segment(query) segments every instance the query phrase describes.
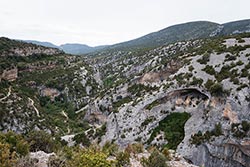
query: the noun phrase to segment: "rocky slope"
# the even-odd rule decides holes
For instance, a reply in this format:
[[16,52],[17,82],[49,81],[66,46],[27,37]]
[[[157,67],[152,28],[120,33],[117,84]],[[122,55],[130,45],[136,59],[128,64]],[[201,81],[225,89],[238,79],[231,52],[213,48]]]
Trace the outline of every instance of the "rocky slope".
[[85,62],[84,58],[76,57],[71,55],[67,55],[58,49],[48,48],[40,46],[7,39],[2,37],[0,40],[0,55],[1,53],[0,62],[0,104],[1,116],[0,127],[1,131],[13,130],[19,133],[24,133],[34,129],[39,130],[44,130],[50,133],[65,134],[75,131],[84,130],[88,124],[82,118],[85,114],[75,114],[75,111],[88,103],[88,102],[98,89],[96,81],[92,76],[92,69]]
[[249,144],[250,132],[250,34],[245,33],[234,35],[182,41],[161,46],[148,51],[143,50],[129,51],[116,51],[98,54],[94,57],[83,57],[68,55],[59,50],[15,41],[4,38],[0,38],[0,115],[0,131],[12,130],[18,133],[26,133],[32,130],[43,130],[68,141],[73,145],[72,138],[81,139],[80,143],[84,146],[91,142],[103,145],[108,141],[116,143],[123,149],[129,144],[137,142],[142,144],[146,147],[154,146],[160,149],[167,147],[174,150],[191,163],[198,166],[249,166],[250,162]]
[[100,69],[103,80],[104,93],[88,106],[88,113],[86,119],[96,120],[96,123],[105,125],[106,129],[106,133],[102,138],[101,143],[108,141],[113,141],[123,147],[132,142],[142,142],[145,146],[154,145],[161,147],[167,147],[172,149],[176,149],[178,153],[196,165],[215,166],[248,166],[249,162],[249,137],[250,133],[249,128],[250,124],[249,115],[250,108],[249,101],[250,96],[249,92],[250,66],[250,42],[249,33],[244,35],[232,36],[220,38],[212,38],[205,40],[196,40],[176,43],[160,47],[150,51],[143,55],[123,52],[116,52],[106,57],[97,58],[91,61]]

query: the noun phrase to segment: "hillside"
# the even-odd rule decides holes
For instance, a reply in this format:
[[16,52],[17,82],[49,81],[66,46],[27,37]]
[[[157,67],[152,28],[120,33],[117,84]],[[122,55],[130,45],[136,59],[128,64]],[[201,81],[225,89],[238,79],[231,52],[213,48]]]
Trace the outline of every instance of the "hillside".
[[214,36],[220,36],[248,32],[250,31],[250,20],[241,20],[239,21],[232,22],[221,24],[215,23],[207,21],[202,21],[190,22],[171,26],[163,29],[159,31],[148,34],[139,38],[124,42],[108,46],[108,45],[99,46],[93,47],[83,44],[74,43],[70,44],[64,44],[57,46],[49,42],[43,42],[31,40],[24,40],[27,42],[43,46],[61,49],[68,54],[79,55],[87,54],[96,55],[96,51],[100,55],[107,54],[111,51],[147,51],[163,45],[173,43],[178,41],[182,41],[202,38],[206,38]]
[[24,42],[30,43],[42,46],[47,47],[55,48],[60,49],[60,47],[52,43],[48,42],[44,42],[33,40],[24,40]]
[[250,32],[249,24],[250,26],[250,20],[241,20],[239,21],[231,22],[223,24],[220,24],[206,21],[202,21],[190,22],[171,26],[156,32],[151,33],[139,38],[125,42],[120,43],[112,45],[103,49],[104,53],[106,51],[124,51],[145,50],[149,50],[162,45],[167,44],[173,43],[178,41],[182,41],[209,37],[214,36],[220,36],[233,34],[237,33]]
[[91,47],[87,45],[79,44],[62,44],[64,45],[60,45],[60,49],[61,47],[63,51],[70,54],[76,55],[80,55],[89,53],[97,51],[106,47],[107,46],[101,46]]
[[[92,57],[77,56],[69,55],[58,49],[45,47],[0,37],[0,131],[0,150],[4,150],[0,154],[7,162],[11,164],[18,163],[36,163],[30,160],[47,156],[46,163],[58,163],[64,166],[79,166],[87,162],[95,165],[102,162],[108,166],[124,166],[158,164],[177,166],[172,164],[186,164],[183,166],[227,166],[244,167],[250,164],[249,142],[250,134],[250,33],[227,35],[213,35],[207,38],[201,36],[207,33],[200,31],[196,37],[196,32],[192,31],[194,36],[184,33],[186,40],[165,44],[150,50],[116,50]],[[189,23],[185,28],[191,31],[193,23]],[[206,22],[207,26],[212,29],[209,25],[217,27],[217,24]],[[235,30],[233,24],[227,29]],[[222,34],[221,28],[215,33]],[[51,156],[53,151],[57,156]]]

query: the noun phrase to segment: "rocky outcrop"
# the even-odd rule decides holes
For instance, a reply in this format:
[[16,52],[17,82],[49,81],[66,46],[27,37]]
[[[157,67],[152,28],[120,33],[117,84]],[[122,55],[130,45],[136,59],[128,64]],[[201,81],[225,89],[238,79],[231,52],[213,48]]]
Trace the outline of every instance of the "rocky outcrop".
[[223,113],[223,117],[224,117],[230,120],[230,123],[238,123],[239,122],[236,112],[232,111],[230,103],[227,103],[225,106]]
[[48,162],[50,157],[52,156],[56,156],[56,154],[54,153],[46,153],[42,151],[37,151],[39,152],[31,152],[29,156],[31,159],[35,159],[39,161],[34,165],[37,167],[48,167]]
[[12,48],[7,51],[5,51],[1,53],[0,52],[0,56],[18,56],[25,57],[35,55],[43,55],[41,54],[48,55],[57,55],[63,53],[63,52],[57,49],[51,48],[40,47],[36,46],[37,47],[34,46],[30,47],[16,48]]
[[40,92],[41,96],[45,96],[50,97],[51,100],[53,101],[55,98],[56,97],[60,95],[60,91],[56,90],[58,89],[50,88],[43,88],[43,90],[42,88]]
[[[105,136],[103,136],[102,143],[115,139],[118,144],[123,147],[139,138],[144,143],[148,140],[150,136],[149,132],[155,128],[161,120],[165,118],[169,113],[174,112],[188,112],[192,114],[196,114],[197,108],[200,106],[204,107],[206,105],[202,105],[209,99],[209,96],[202,92],[197,88],[187,88],[185,89],[179,89],[170,91],[166,93],[160,92],[153,96],[149,96],[134,106],[131,106],[132,103],[126,104],[119,109],[119,113],[113,113],[108,116],[107,121],[107,131]],[[150,109],[146,108],[153,102],[158,104]],[[147,121],[149,118],[153,118],[146,125],[142,123]],[[190,101],[186,106],[185,101]]]
[[226,142],[225,143],[221,143],[221,145],[207,144],[202,145],[197,148],[197,151],[194,151],[192,161],[194,164],[198,164],[210,167],[214,166],[235,167],[249,167],[250,165],[250,157],[249,152],[243,151],[245,150],[249,150],[250,145],[244,146],[238,143]]
[[18,77],[18,69],[16,68],[12,68],[14,69],[4,70],[3,72],[1,78],[0,76],[0,81],[3,79],[9,81],[15,81]]

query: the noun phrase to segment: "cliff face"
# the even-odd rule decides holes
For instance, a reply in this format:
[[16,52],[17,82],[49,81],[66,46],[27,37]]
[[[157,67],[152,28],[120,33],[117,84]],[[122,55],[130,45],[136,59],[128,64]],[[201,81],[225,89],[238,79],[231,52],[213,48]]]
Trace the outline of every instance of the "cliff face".
[[1,77],[0,78],[0,83],[2,79],[10,81],[15,81],[18,77],[18,69],[16,68],[15,68],[8,70],[4,70]]
[[[175,144],[174,140],[179,138],[171,138],[171,135],[179,134],[181,131],[175,132],[175,129],[179,129],[182,125],[177,122],[179,118],[172,116],[176,113],[187,114],[191,115],[184,124],[183,129],[184,136],[178,144],[176,150],[180,155],[196,165],[213,166],[249,166],[249,154],[250,120],[249,116],[250,106],[249,100],[250,96],[249,81],[250,75],[250,48],[249,37],[242,37],[242,40],[234,37],[228,37],[228,38],[204,41],[201,40],[182,42],[161,47],[153,50],[142,56],[134,57],[127,57],[127,60],[118,54],[116,54],[111,58],[106,58],[99,62],[102,69],[102,76],[113,76],[107,69],[109,67],[119,80],[119,76],[117,71],[122,70],[122,74],[131,79],[131,82],[127,82],[111,89],[95,103],[97,109],[101,104],[110,109],[102,114],[107,115],[106,126],[106,133],[102,138],[102,145],[107,141],[113,141],[123,147],[132,142],[142,142],[145,146],[154,145],[158,147],[166,147],[175,148]],[[169,123],[169,118],[176,118],[176,124]],[[173,131],[164,131],[164,126],[165,126]],[[127,67],[122,65],[127,63]],[[89,110],[91,114],[91,107]]]

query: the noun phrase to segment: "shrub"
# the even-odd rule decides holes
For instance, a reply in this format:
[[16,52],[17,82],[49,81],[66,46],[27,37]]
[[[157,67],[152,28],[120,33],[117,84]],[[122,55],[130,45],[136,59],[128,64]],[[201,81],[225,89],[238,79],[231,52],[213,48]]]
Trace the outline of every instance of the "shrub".
[[128,166],[130,163],[130,158],[129,160],[130,156],[128,152],[119,152],[116,157],[117,162],[116,166],[119,167]]
[[14,165],[16,162],[16,156],[15,152],[12,152],[9,144],[0,142],[0,166],[3,167],[10,167],[14,166]]
[[2,133],[0,133],[0,142],[5,143],[9,145],[9,148],[12,154],[14,151],[19,157],[27,155],[29,152],[29,143],[27,141],[26,142],[22,136],[11,131],[8,132],[4,134]]
[[68,161],[68,166],[75,167],[96,167],[100,166],[101,167],[110,167],[116,163],[108,160],[107,161],[108,155],[100,149],[92,146],[88,148],[84,148],[77,151],[79,152],[75,152],[71,160]]
[[188,66],[190,67],[188,68],[191,73],[194,69],[195,68],[191,65],[192,66]]
[[203,58],[198,59],[197,62],[199,62],[201,64],[207,64],[209,62],[210,58],[210,54],[209,53],[205,53],[202,57]]
[[189,84],[194,85],[202,85],[203,81],[203,79],[201,78],[196,78],[195,75],[192,79],[192,82]]
[[111,155],[112,156],[116,156],[118,153],[118,149],[119,151],[118,145],[110,142],[108,142],[110,141],[106,142],[102,148],[103,151],[110,156]]
[[215,123],[214,129],[211,131],[207,131],[203,134],[201,131],[197,131],[199,132],[197,133],[193,135],[192,135],[190,140],[191,144],[199,145],[206,141],[208,141],[214,136],[216,137],[221,135],[223,134],[222,130],[221,125],[220,123],[216,124]]
[[231,131],[233,134],[233,136],[241,139],[245,137],[249,137],[248,132],[249,134],[250,126],[250,122],[244,121],[240,122],[242,123],[233,123],[231,126]]
[[166,163],[167,159],[163,154],[158,151],[159,150],[154,149],[152,153],[151,154],[148,159],[142,159],[142,165],[145,167],[167,167],[168,165]]
[[73,140],[77,143],[75,144],[82,144],[84,146],[90,146],[91,143],[87,136],[86,136],[84,132],[82,133],[80,133],[74,136]]
[[213,84],[209,89],[210,93],[213,95],[219,96],[223,94],[224,93],[223,86],[221,84],[217,83]]
[[146,109],[149,110],[150,110],[154,107],[160,105],[159,101],[157,100],[154,101],[146,106]]
[[27,134],[26,140],[30,143],[30,150],[34,152],[38,150],[40,150],[48,153],[52,152],[56,152],[60,146],[60,143],[54,140],[51,135],[47,133],[44,131],[31,131],[31,132]]
[[130,144],[126,147],[125,152],[129,153],[129,154],[133,153],[134,154],[142,153],[144,149],[143,145],[140,143],[132,143],[134,144]]
[[214,66],[206,65],[207,66],[203,69],[202,70],[211,75],[215,75],[216,73],[216,72],[213,67]]
[[231,61],[236,60],[236,56],[229,54],[228,53],[225,57],[225,61]]

